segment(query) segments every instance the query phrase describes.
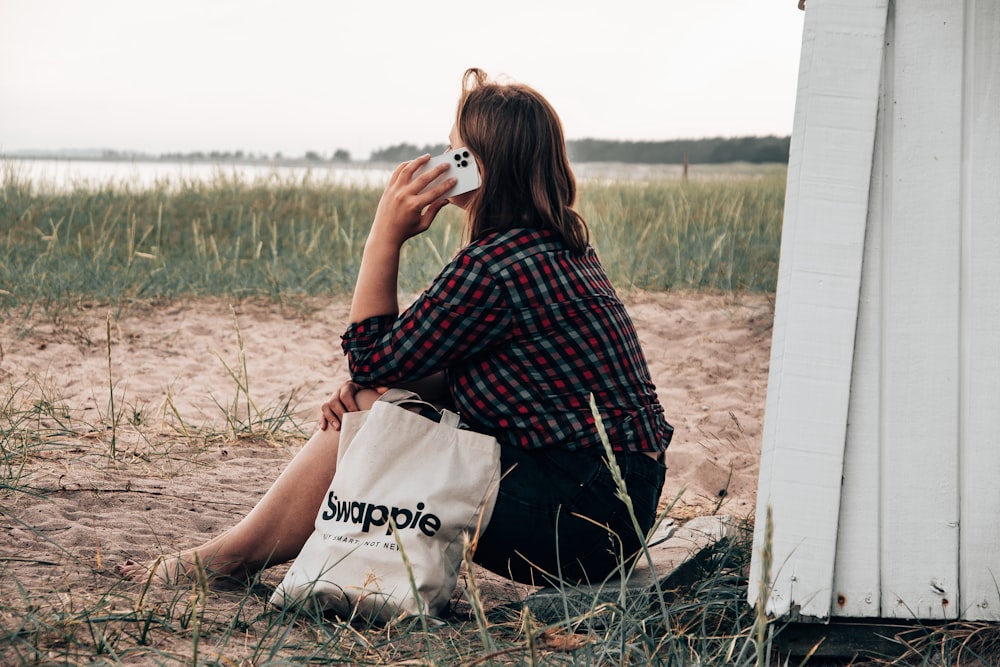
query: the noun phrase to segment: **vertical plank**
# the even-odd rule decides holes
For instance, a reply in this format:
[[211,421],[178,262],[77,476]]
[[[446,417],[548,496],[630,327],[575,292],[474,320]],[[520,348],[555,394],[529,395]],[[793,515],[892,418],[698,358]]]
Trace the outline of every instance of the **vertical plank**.
[[[860,292],[860,297],[849,403],[843,478],[835,563],[832,615],[853,618],[878,617],[881,611],[880,558],[878,546],[880,537],[880,460],[881,316],[882,305],[881,258],[885,208],[883,196],[884,161],[891,153],[891,134],[885,118],[893,106],[883,83],[880,88]],[[887,49],[882,64],[882,80],[892,68],[891,50]],[[886,44],[893,43],[893,23],[889,19],[886,30]]]
[[892,81],[892,161],[887,166],[885,190],[888,206],[883,255],[882,428],[882,616],[929,619],[957,617],[958,599],[959,323],[960,255],[963,3],[940,0],[912,0],[895,4]]
[[1000,5],[993,0],[968,0],[965,24],[965,52],[963,162],[963,320],[962,353],[963,383],[961,476],[962,480],[960,558],[962,615],[968,620],[1000,621],[1000,528],[1000,486],[997,476],[1000,466],[1000,448],[995,444],[1000,430],[1000,253]]
[[801,614],[826,619],[830,611],[848,402],[867,211],[880,68],[888,0],[831,0],[810,5],[806,18],[786,204],[756,516],[765,517],[769,506],[774,509],[773,540],[768,546],[764,539],[765,521],[756,521],[749,601],[754,604],[762,572],[760,554],[768,547],[775,565],[770,578],[769,612],[782,617],[795,605]]
[[[780,252],[781,257],[789,256],[795,244],[796,226],[790,223],[797,218],[798,195],[802,162],[806,102],[809,88],[809,77],[815,52],[816,24],[807,14],[804,22],[797,83],[796,102],[790,146]],[[784,305],[788,302],[790,263],[779,261],[773,322],[768,388],[765,413],[770,410],[780,394],[780,384],[783,373],[783,354],[788,309]],[[759,470],[756,517],[765,517],[773,500],[770,490],[770,476],[775,464],[774,436],[768,433],[770,426],[765,416]],[[768,577],[767,586],[771,586],[769,573],[762,572],[760,555],[764,549],[764,520],[758,520],[755,524],[748,596],[748,603],[756,606],[762,577]],[[768,605],[774,601],[769,598]]]

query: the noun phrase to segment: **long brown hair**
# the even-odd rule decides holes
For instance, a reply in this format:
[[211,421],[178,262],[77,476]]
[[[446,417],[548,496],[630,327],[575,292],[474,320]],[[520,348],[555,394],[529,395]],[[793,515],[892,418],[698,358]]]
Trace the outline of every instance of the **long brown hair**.
[[576,183],[569,164],[562,127],[558,115],[541,94],[524,84],[491,82],[484,71],[472,67],[464,73],[456,124],[463,142],[479,159],[482,173],[482,185],[474,194],[467,208],[469,241],[475,241],[492,232],[521,227],[547,229],[557,232],[574,252],[581,253],[588,247],[589,230],[581,216],[573,210],[576,194]]

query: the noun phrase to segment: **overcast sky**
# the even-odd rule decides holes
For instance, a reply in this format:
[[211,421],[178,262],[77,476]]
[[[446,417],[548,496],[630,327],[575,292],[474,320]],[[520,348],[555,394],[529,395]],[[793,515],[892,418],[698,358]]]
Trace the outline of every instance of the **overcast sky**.
[[795,0],[506,0],[502,2],[385,0],[0,0],[0,152],[24,149],[103,148],[154,152],[232,150],[300,155],[309,149],[328,154],[340,147],[363,159],[374,149],[400,143],[446,143],[463,70],[472,65],[535,87],[548,97],[563,119],[567,137],[647,140],[791,133],[803,16]]

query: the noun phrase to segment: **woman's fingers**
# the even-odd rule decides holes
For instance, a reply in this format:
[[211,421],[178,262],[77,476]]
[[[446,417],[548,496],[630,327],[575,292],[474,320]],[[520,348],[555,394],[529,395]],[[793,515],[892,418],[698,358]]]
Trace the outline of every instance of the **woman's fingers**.
[[[321,406],[320,426],[321,430],[326,430],[329,426],[339,431],[342,415],[346,412],[351,411],[350,404],[354,404],[353,393],[345,389],[349,385],[354,383],[348,382],[343,385],[332,395],[330,399]],[[348,402],[344,402],[346,397]]]
[[377,230],[393,243],[402,244],[405,240],[425,231],[430,225],[435,215],[447,202],[442,195],[456,183],[452,177],[424,192],[419,193],[404,189],[385,193],[376,213],[373,230]]
[[426,207],[421,216],[421,231],[428,229],[439,211],[449,203],[446,199],[438,198]]
[[[358,405],[356,396],[364,387],[352,381],[346,381],[337,389],[328,401],[321,406],[321,413],[319,424],[321,431],[331,427],[335,430],[339,430],[345,413],[358,411],[362,408]],[[375,391],[381,394],[388,390],[388,387],[376,387]]]
[[361,386],[351,381],[346,382],[338,389],[337,396],[344,409],[339,416],[346,412],[355,411],[359,410],[355,397]]
[[432,182],[450,169],[449,163],[441,163],[421,173],[416,174],[429,161],[429,156],[423,156],[411,162],[409,175],[411,182],[416,188],[417,192],[421,192]]
[[430,190],[426,187],[450,169],[450,165],[446,163],[439,164],[418,174],[431,158],[429,153],[404,164],[401,174],[411,187],[406,194],[418,194],[424,201],[420,208],[425,207],[431,202],[439,198],[453,186],[457,179],[452,178],[446,179]]
[[331,427],[335,430],[339,430],[340,426],[340,419],[339,415],[343,415],[343,410],[335,410],[331,400],[321,406],[321,413],[319,421],[319,426],[321,430],[326,430]]
[[[457,181],[454,177],[444,179],[432,187],[427,187],[447,172],[450,167],[447,163],[440,164],[414,177],[414,173],[426,163],[426,159],[421,158],[419,164],[413,164],[413,171],[409,173],[410,181],[407,188],[400,192],[401,198],[400,204],[407,208],[412,207],[417,215],[421,215],[427,207],[443,198],[444,194],[454,186]],[[435,211],[441,209],[441,204]]]
[[410,177],[431,159],[430,154],[425,154],[403,163],[401,166],[410,176]]

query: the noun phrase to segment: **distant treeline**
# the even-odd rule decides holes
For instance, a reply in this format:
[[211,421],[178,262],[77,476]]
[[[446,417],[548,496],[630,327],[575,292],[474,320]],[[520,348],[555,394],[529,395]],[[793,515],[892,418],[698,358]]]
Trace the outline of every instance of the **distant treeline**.
[[[573,162],[611,162],[657,164],[682,164],[686,160],[693,164],[714,164],[738,162],[763,163],[787,163],[791,138],[771,135],[729,138],[719,137],[714,138],[659,141],[619,141],[592,139],[571,140],[566,143],[570,158]],[[376,162],[400,162],[425,153],[436,154],[443,152],[447,147],[442,144],[421,146],[404,143],[373,151],[369,160]]]
[[656,164],[682,164],[686,160],[693,164],[713,164],[739,162],[762,163],[788,163],[790,137],[767,136],[752,136],[752,137],[696,139],[640,142],[591,139],[568,141],[567,146],[571,160],[577,162],[614,162]]
[[[575,162],[610,162],[652,164],[682,164],[686,161],[692,164],[720,164],[738,162],[761,163],[787,163],[790,145],[790,137],[769,136],[725,137],[660,141],[620,141],[593,139],[570,140],[566,143],[570,159]],[[19,151],[9,155],[13,157],[66,157],[83,159],[130,160],[143,159],[158,160],[303,162],[353,162],[350,151],[339,148],[330,153],[308,151],[301,157],[286,156],[279,152],[273,154],[246,152],[241,150],[179,153],[164,153],[157,156],[140,152],[107,150],[51,151]],[[398,163],[426,153],[435,155],[447,150],[445,143],[420,146],[406,142],[372,151],[369,162]]]

